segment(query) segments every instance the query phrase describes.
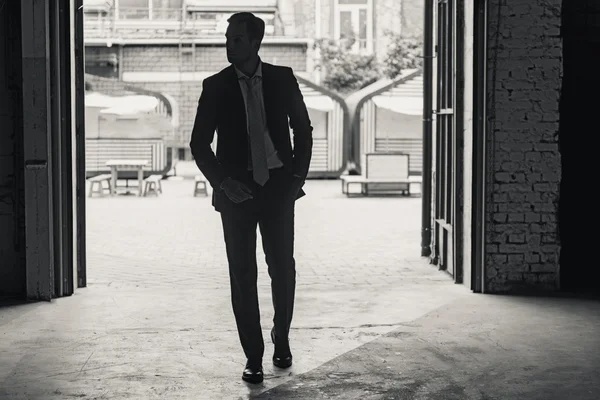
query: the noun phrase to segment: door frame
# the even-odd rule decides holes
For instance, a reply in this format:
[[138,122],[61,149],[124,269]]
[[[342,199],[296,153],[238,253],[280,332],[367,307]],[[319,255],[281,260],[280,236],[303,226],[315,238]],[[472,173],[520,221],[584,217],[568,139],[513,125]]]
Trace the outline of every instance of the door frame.
[[455,161],[454,166],[455,192],[456,200],[454,206],[455,219],[454,230],[454,279],[456,283],[463,283],[464,273],[464,260],[463,253],[464,231],[463,226],[464,220],[464,216],[463,212],[465,207],[464,200],[464,121],[465,81],[464,67],[465,41],[464,33],[465,17],[465,0],[457,0],[455,14],[455,68],[454,72],[455,86],[455,102],[454,106],[455,114]]
[[72,295],[76,285],[76,260],[78,256],[74,244],[76,237],[74,226],[76,216],[85,217],[75,206],[76,200],[73,147],[74,143],[74,118],[78,98],[74,95],[75,75],[73,66],[75,47],[73,42],[74,26],[74,10],[69,0],[60,0],[40,5],[35,0],[23,0],[20,4],[21,53],[22,73],[24,77],[34,77],[22,81],[23,155],[24,171],[25,241],[26,248],[25,269],[26,280],[25,297],[30,300],[50,300],[54,298]]
[[[459,27],[460,17],[465,15],[459,11],[464,5],[462,0],[434,0],[435,20],[434,26],[436,31],[435,56],[438,60],[435,69],[435,91],[437,95],[435,110],[436,118],[434,158],[435,162],[435,181],[433,201],[432,263],[438,265],[440,270],[448,271],[448,263],[453,267],[450,273],[456,283],[462,283],[463,273],[463,231],[462,227],[463,207],[463,141],[464,83],[460,76],[463,69],[464,34]],[[440,47],[440,30],[449,28],[441,23],[439,9],[444,5],[449,8],[450,38],[448,42],[451,60],[443,60]],[[443,149],[444,144],[440,140],[440,131],[441,119],[451,115],[449,148]],[[445,77],[450,83],[450,107],[446,107],[441,98],[445,93],[440,90],[444,82],[442,73],[449,72]],[[451,184],[449,192],[440,193],[441,177]],[[449,62],[450,71],[440,71],[440,63]],[[451,156],[449,171],[444,169],[448,164],[446,156]],[[445,214],[440,218],[439,207],[444,206]],[[450,257],[445,263],[439,257]],[[441,233],[443,241],[439,241]]]
[[76,92],[75,97],[75,147],[74,151],[75,155],[76,185],[76,250],[77,258],[76,262],[77,278],[77,288],[87,287],[86,219],[86,202],[85,193],[86,193],[85,148],[85,71],[84,67],[85,63],[84,21],[83,0],[73,0],[74,14],[74,61],[75,88]]
[[471,248],[472,270],[471,288],[474,292],[485,293],[485,270],[485,232],[486,162],[485,164],[487,135],[486,129],[487,107],[486,95],[487,89],[487,0],[475,0],[474,18],[473,95],[473,163],[472,206],[472,244]]
[[72,88],[74,81],[73,73],[71,69],[73,50],[70,39],[72,35],[72,17],[70,0],[58,0],[51,3],[49,11],[49,41],[50,59],[49,68],[51,91],[56,95],[51,96],[52,163],[53,212],[54,254],[54,297],[60,297],[72,295],[75,287],[74,269],[76,250],[73,245],[74,241],[73,221],[76,213],[73,194],[74,190],[73,161],[72,153],[73,125],[72,115],[74,111],[74,98],[72,94]]

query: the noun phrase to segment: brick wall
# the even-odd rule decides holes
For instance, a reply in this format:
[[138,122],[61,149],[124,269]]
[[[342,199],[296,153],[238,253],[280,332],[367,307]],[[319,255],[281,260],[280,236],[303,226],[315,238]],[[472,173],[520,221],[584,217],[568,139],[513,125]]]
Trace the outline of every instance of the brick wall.
[[558,37],[560,26],[560,0],[490,0],[488,10],[488,123],[489,141],[487,150],[486,247],[486,290],[497,292],[515,291],[525,288],[555,289],[557,284],[558,272],[559,246],[557,232],[557,207],[560,160],[557,142],[562,65],[561,43]]
[[24,205],[22,136],[20,132],[19,116],[22,102],[20,96],[21,90],[20,57],[20,33],[19,18],[13,18],[9,16],[18,16],[19,2],[8,2],[3,12],[0,12],[0,54],[11,63],[0,62],[0,124],[1,128],[0,133],[0,297],[24,297],[25,291]]
[[91,64],[95,61],[99,59],[103,59],[108,60],[118,55],[118,46],[105,47],[107,46],[86,46],[86,57],[85,62],[86,66]]
[[[125,46],[123,50],[123,59],[120,66],[122,72],[216,72],[228,66],[224,46],[198,46],[194,54],[182,54],[180,57],[179,46],[170,46]],[[195,116],[197,103],[201,91],[202,81],[188,81],[166,82],[157,81],[155,82],[136,82],[135,85],[142,88],[168,94],[174,97],[178,103],[180,114],[180,126],[175,133],[175,141],[183,146],[187,146],[189,142],[189,137]],[[262,47],[260,53],[264,61],[292,67],[294,71],[303,72],[307,70],[307,46],[294,44],[283,45],[265,43]],[[122,90],[127,83],[120,82],[114,79],[102,79],[96,76],[87,75],[87,81],[94,84],[94,89],[106,93],[117,93]],[[86,54],[100,54],[113,52],[101,47],[86,46]]]
[[[169,46],[124,46],[122,68],[122,72],[173,72],[212,71],[216,72],[229,65],[226,56],[224,46],[197,46],[194,54],[180,54],[178,46],[173,45]],[[264,61],[289,66],[298,71],[306,71],[306,45],[291,44],[287,45],[272,44],[264,43],[261,48],[260,54]]]
[[103,46],[97,46],[95,47],[86,47],[85,56],[85,68],[86,72],[93,74],[111,77],[118,77],[117,65],[114,63],[118,58],[118,47],[114,46],[109,47]]

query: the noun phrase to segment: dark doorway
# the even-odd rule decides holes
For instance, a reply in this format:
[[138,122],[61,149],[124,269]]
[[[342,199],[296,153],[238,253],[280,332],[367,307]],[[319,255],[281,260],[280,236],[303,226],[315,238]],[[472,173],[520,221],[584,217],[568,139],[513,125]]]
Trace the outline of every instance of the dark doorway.
[[595,0],[584,1],[563,1],[562,14],[563,58],[563,80],[560,107],[559,142],[562,166],[562,175],[560,187],[558,230],[561,243],[560,266],[560,288],[565,291],[591,291],[600,292],[600,273],[594,251],[596,238],[593,228],[596,224],[595,206],[598,199],[587,186],[593,187],[598,167],[592,161],[598,158],[597,147],[587,145],[590,138],[598,129],[594,117],[598,111],[598,93],[600,93],[600,58],[600,3]]

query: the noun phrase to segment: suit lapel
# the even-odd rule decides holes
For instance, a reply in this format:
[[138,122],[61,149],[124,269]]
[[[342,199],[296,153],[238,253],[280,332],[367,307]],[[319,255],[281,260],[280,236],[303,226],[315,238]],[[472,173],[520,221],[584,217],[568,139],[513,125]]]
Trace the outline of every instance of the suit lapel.
[[275,83],[273,79],[272,72],[270,65],[263,62],[262,66],[262,70],[263,94],[263,98],[267,123],[270,129],[271,114],[274,106],[273,102],[275,99],[274,92],[275,94]]
[[230,107],[230,114],[233,119],[240,122],[242,126],[246,126],[246,112],[245,105],[243,97],[236,72],[232,64],[230,68],[230,72],[228,75],[227,95],[228,103],[227,107]]
[[[246,109],[237,74],[232,64],[227,75],[227,106],[230,107],[230,116],[240,123],[240,127],[244,127],[241,131],[245,131],[246,123]],[[276,95],[277,87],[277,83],[274,78],[272,69],[270,65],[263,62],[262,69],[263,98],[267,125],[271,131],[272,114],[277,107],[277,100]]]

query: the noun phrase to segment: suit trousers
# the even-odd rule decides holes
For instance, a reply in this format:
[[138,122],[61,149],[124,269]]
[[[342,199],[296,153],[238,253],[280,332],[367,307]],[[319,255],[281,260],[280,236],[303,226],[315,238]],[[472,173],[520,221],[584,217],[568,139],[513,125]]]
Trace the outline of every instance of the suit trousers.
[[294,251],[294,212],[295,200],[298,189],[298,181],[282,168],[270,170],[270,178],[263,187],[253,181],[251,170],[243,181],[252,190],[253,198],[237,204],[227,199],[227,205],[220,211],[221,215],[229,269],[232,305],[241,344],[246,357],[251,360],[262,360],[264,353],[264,342],[261,329],[257,287],[257,260],[256,256],[257,226],[259,226],[270,279],[274,313],[273,323],[278,342],[287,346],[294,305],[296,278]]

